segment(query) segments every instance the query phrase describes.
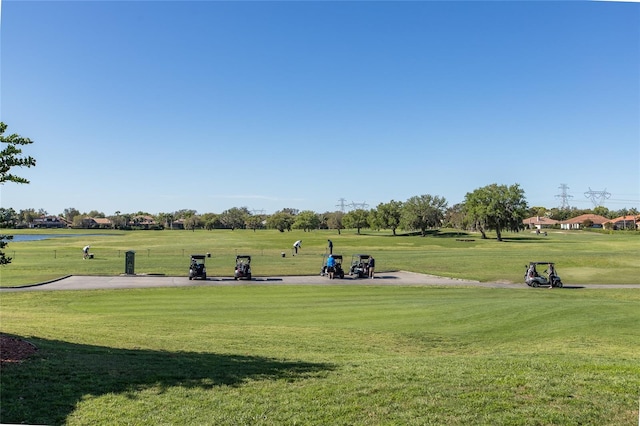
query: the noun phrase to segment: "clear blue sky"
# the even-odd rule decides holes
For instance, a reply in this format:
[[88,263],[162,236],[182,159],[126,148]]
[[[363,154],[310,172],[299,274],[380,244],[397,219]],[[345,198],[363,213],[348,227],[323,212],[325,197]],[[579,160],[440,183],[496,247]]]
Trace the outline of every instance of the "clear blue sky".
[[604,205],[612,210],[640,206],[640,4],[601,2],[282,2],[3,1],[1,13],[1,119],[15,132],[35,141],[23,151],[37,159],[37,167],[15,171],[32,182],[28,185],[4,184],[1,207],[44,209],[54,215],[71,206],[81,211],[166,213],[182,209],[219,213],[234,206],[271,213],[286,207],[320,212],[337,210],[338,199],[370,205],[426,194],[444,196],[451,205],[462,201],[466,193],[492,183],[521,185],[531,206],[558,207],[561,184],[568,184],[572,207],[593,207],[584,191],[606,189],[611,195]]

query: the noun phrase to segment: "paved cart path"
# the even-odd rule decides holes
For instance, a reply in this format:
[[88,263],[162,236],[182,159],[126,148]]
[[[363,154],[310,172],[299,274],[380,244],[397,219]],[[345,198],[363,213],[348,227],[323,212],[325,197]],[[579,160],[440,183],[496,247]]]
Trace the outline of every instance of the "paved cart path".
[[[523,283],[482,283],[478,281],[455,279],[402,271],[397,272],[381,272],[373,279],[364,278],[360,279],[348,276],[343,279],[329,279],[320,275],[308,276],[254,277],[251,281],[241,280],[236,281],[231,277],[209,277],[205,280],[189,280],[186,276],[175,277],[151,275],[119,276],[70,276],[52,282],[29,286],[9,288],[0,288],[2,292],[33,291],[112,289],[174,287],[201,286],[266,285],[390,285],[413,286],[447,286],[501,288],[525,289],[529,288]],[[565,284],[564,288],[555,290],[607,288],[629,288],[640,289],[640,284],[600,284],[578,285]],[[542,290],[543,288],[530,290]]]

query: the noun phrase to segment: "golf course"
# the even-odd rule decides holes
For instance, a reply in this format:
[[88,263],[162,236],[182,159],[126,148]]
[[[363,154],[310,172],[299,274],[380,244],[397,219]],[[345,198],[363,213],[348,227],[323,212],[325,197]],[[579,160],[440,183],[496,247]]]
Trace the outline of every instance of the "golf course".
[[[550,231],[547,236],[526,232],[504,234],[502,242],[455,230],[436,230],[426,236],[393,235],[385,231],[314,231],[236,230],[156,231],[66,230],[16,230],[14,235],[32,235],[36,240],[11,242],[4,251],[13,261],[0,270],[0,330],[2,335],[27,341],[36,351],[21,362],[3,363],[1,372],[0,423],[61,424],[362,425],[637,425],[640,417],[640,288],[617,288],[638,282],[640,240],[638,232]],[[173,277],[184,286],[58,291],[13,291],[18,288],[67,278],[118,277],[124,273],[126,252],[135,253],[135,273],[140,277]],[[319,285],[296,284],[296,277],[318,276],[331,238],[334,253],[343,255],[347,269],[353,255],[365,253],[375,257],[377,279],[321,281]],[[565,288],[529,288],[522,279],[529,261],[554,261]],[[401,271],[481,283],[503,283],[503,288],[468,285],[388,285],[383,277]],[[206,254],[207,282],[190,285],[187,278],[190,254]],[[236,254],[251,254],[254,280],[235,283],[232,278]],[[292,243],[302,239],[302,249],[293,257]],[[90,244],[91,259],[83,259],[82,248]],[[268,285],[278,277],[287,277],[286,284]]]

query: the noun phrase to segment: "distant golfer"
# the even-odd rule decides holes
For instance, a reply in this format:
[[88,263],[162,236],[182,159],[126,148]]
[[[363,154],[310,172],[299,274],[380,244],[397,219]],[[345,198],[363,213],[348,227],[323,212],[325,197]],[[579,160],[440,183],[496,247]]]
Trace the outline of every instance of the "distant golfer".
[[83,248],[83,259],[87,259],[89,257],[89,253],[90,245],[88,245]]
[[328,240],[328,244],[329,254],[332,254],[333,250],[333,243],[329,238]]
[[301,240],[297,240],[293,245],[294,253],[295,256],[298,252],[298,250],[299,248],[300,250],[302,241]]

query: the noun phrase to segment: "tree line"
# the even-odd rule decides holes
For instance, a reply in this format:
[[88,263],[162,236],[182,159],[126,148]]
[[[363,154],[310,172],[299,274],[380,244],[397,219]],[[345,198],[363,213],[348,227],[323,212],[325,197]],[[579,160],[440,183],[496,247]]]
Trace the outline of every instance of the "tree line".
[[[597,214],[612,219],[619,216],[638,215],[637,209],[610,210],[602,206],[593,209],[528,207],[524,192],[518,184],[506,185],[491,184],[467,193],[463,202],[449,207],[444,197],[429,194],[414,196],[404,201],[393,200],[379,204],[373,209],[357,209],[346,212],[330,211],[319,213],[309,210],[300,211],[294,208],[284,208],[272,214],[254,214],[246,207],[234,207],[219,213],[199,213],[195,210],[186,209],[155,214],[142,211],[127,213],[117,211],[110,216],[96,210],[82,213],[77,208],[68,208],[58,215],[71,226],[77,228],[91,227],[86,223],[86,218],[104,218],[109,220],[108,227],[116,229],[166,229],[177,228],[190,230],[201,229],[211,230],[216,229],[276,229],[282,232],[298,229],[308,231],[319,229],[331,229],[339,232],[343,229],[355,229],[359,234],[362,229],[389,230],[396,236],[399,230],[426,235],[429,230],[446,227],[464,230],[479,231],[484,239],[487,231],[495,231],[499,241],[503,231],[518,231],[524,228],[523,219],[537,216],[562,221],[588,213]],[[32,227],[35,220],[48,214],[44,209],[27,209],[16,211],[11,208],[0,208],[0,228]],[[147,221],[149,217],[154,221],[150,226]]]

